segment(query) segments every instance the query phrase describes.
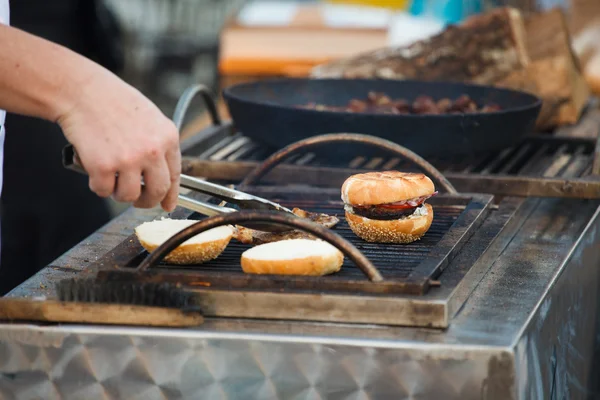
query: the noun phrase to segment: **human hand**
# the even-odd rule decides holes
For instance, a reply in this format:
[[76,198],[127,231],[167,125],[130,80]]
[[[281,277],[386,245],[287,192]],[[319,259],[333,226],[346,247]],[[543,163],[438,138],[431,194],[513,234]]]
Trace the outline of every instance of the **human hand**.
[[[159,202],[165,211],[171,211],[176,207],[181,169],[181,158],[178,132],[173,122],[166,117],[154,104],[135,89],[107,71],[102,70],[87,81],[80,89],[75,102],[57,120],[69,142],[77,149],[78,157],[89,176],[89,188],[101,197],[113,196],[117,201],[133,203],[135,207],[148,208],[156,206]],[[144,180],[144,187],[140,186],[142,176]]]

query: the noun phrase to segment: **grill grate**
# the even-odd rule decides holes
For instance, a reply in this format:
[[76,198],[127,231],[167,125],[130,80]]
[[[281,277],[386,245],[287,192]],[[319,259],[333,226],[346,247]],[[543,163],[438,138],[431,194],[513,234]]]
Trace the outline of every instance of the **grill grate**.
[[[449,302],[443,299],[456,293],[457,284],[483,255],[517,209],[516,204],[493,206],[491,195],[457,195],[441,194],[428,200],[435,212],[431,228],[420,241],[405,245],[369,244],[354,236],[343,219],[343,210],[338,190],[303,188],[299,191],[289,187],[253,186],[245,188],[250,193],[269,198],[289,207],[294,206],[307,210],[337,215],[341,220],[334,230],[355,245],[377,267],[384,280],[371,282],[352,262],[347,261],[339,273],[322,277],[243,274],[240,264],[240,254],[249,247],[233,240],[220,258],[201,266],[189,267],[158,265],[140,273],[134,269],[147,255],[133,234],[92,265],[97,281],[172,282],[193,293],[205,317],[262,318],[273,319],[438,327],[448,327]],[[179,209],[172,218],[200,218],[187,210]],[[461,263],[449,271],[446,270],[460,254]],[[208,196],[193,194],[206,201],[210,201]],[[431,291],[431,286],[440,286]]]
[[[434,218],[431,228],[421,240],[406,245],[390,244],[385,246],[364,242],[353,234],[340,211],[344,208],[342,202],[331,202],[327,205],[316,206],[313,201],[300,200],[292,202],[281,201],[280,204],[289,207],[298,207],[306,210],[339,216],[341,222],[335,227],[334,231],[353,244],[370,259],[379,270],[385,279],[406,279],[411,272],[422,262],[450,228],[464,209],[465,207],[441,205],[434,206]],[[226,273],[244,275],[240,265],[240,255],[251,246],[232,241],[224,253],[217,259],[200,266],[177,267],[164,265],[160,268],[191,270],[196,269],[208,274],[213,273]],[[330,279],[341,280],[354,279],[366,279],[362,271],[346,258],[341,271],[327,278]],[[200,219],[200,215],[193,215],[189,218]]]
[[[277,189],[268,197],[287,207],[298,207],[307,211],[320,212],[337,216],[341,221],[333,230],[356,247],[378,269],[383,281],[371,281],[347,256],[341,271],[324,277],[246,274],[241,269],[240,256],[249,246],[241,244],[234,239],[218,258],[202,265],[186,266],[159,264],[144,272],[131,272],[124,270],[103,272],[106,279],[125,279],[160,281],[172,281],[193,286],[200,282],[214,289],[257,291],[275,291],[335,293],[409,294],[424,295],[428,290],[431,282],[441,274],[487,217],[493,196],[485,195],[450,195],[442,194],[428,200],[434,211],[432,226],[421,240],[408,244],[384,244],[368,243],[354,235],[348,226],[343,215],[343,204],[337,195],[327,191],[307,191],[301,196],[294,192]],[[108,259],[98,263],[108,262],[126,267],[135,267],[147,256],[137,241],[130,238],[113,250]],[[263,191],[271,191],[265,187],[249,187],[248,192],[267,197]],[[199,215],[188,212],[176,217],[201,219]],[[119,275],[112,278],[106,276],[112,274]]]
[[[558,197],[588,199],[600,199],[600,140],[588,138],[541,135],[526,137],[520,144],[502,151],[484,154],[450,158],[426,159],[461,193],[490,193],[503,196],[545,197]],[[416,172],[418,167],[405,160],[355,142],[347,143],[327,144],[317,148],[296,149],[292,156],[284,160],[279,166],[262,178],[275,186],[297,184],[324,187],[339,187],[349,174],[363,171],[392,169]],[[238,183],[278,150],[254,142],[240,133],[230,123],[198,135],[200,139],[182,145],[185,173],[227,183]],[[206,136],[210,136],[210,145],[205,145],[203,151],[196,151],[202,140],[207,141]]]
[[[519,145],[500,152],[458,158],[440,159],[429,159],[428,161],[444,174],[453,173],[488,175],[502,174],[512,176],[525,175],[579,177],[588,173],[594,158],[595,147],[593,141],[547,137],[533,137],[527,139]],[[321,167],[345,167],[371,170],[396,169],[408,171],[416,170],[414,165],[394,157],[387,157],[380,155],[369,157],[364,156],[348,157],[334,157],[307,152],[293,156],[284,162],[285,164]],[[256,143],[241,134],[224,139],[222,146],[215,146],[216,151],[206,157],[211,160],[244,161],[263,161],[277,150]]]

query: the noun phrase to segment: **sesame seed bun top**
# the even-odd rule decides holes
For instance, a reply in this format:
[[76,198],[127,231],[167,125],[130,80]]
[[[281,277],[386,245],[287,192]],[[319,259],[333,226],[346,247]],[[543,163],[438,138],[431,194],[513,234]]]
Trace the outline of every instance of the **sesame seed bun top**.
[[358,206],[367,205],[371,205],[388,204],[420,197],[432,195],[435,191],[434,185],[430,178],[421,173],[407,173],[396,171],[385,171],[383,172],[372,172],[350,176],[344,183],[341,190],[341,197],[344,203]]

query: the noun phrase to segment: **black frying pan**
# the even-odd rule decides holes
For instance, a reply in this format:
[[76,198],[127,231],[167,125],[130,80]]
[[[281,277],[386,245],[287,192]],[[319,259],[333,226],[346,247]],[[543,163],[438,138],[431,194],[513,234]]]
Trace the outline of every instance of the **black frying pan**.
[[[225,89],[223,94],[236,128],[247,136],[263,144],[279,148],[305,138],[324,133],[360,133],[381,137],[399,144],[423,156],[456,156],[503,149],[519,142],[524,135],[532,132],[541,107],[541,100],[530,94],[505,89],[460,83],[357,79],[276,79],[236,85]],[[392,98],[401,98],[411,101],[421,95],[426,95],[436,99],[447,98],[454,99],[466,94],[479,105],[494,103],[502,107],[501,111],[489,113],[434,115],[385,115],[308,110],[296,107],[313,102],[341,107],[353,99],[365,99],[369,91],[381,92]]]

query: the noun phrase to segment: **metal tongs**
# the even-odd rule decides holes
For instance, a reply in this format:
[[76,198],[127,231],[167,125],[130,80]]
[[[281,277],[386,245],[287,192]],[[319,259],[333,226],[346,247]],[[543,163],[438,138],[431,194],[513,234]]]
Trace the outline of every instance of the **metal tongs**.
[[[180,187],[216,197],[228,203],[235,204],[241,209],[249,210],[274,211],[288,213],[295,217],[292,211],[280,205],[269,200],[216,184],[183,174],[180,174]],[[238,209],[212,204],[191,198],[179,193],[178,205],[201,214],[209,217],[220,214],[227,213],[238,212]],[[77,156],[75,148],[69,144],[63,150],[63,167],[81,173],[88,175]],[[281,232],[290,231],[289,227],[278,225],[272,223],[252,222],[248,222],[244,224],[247,228],[269,232]],[[142,179],[140,184],[144,184]]]

